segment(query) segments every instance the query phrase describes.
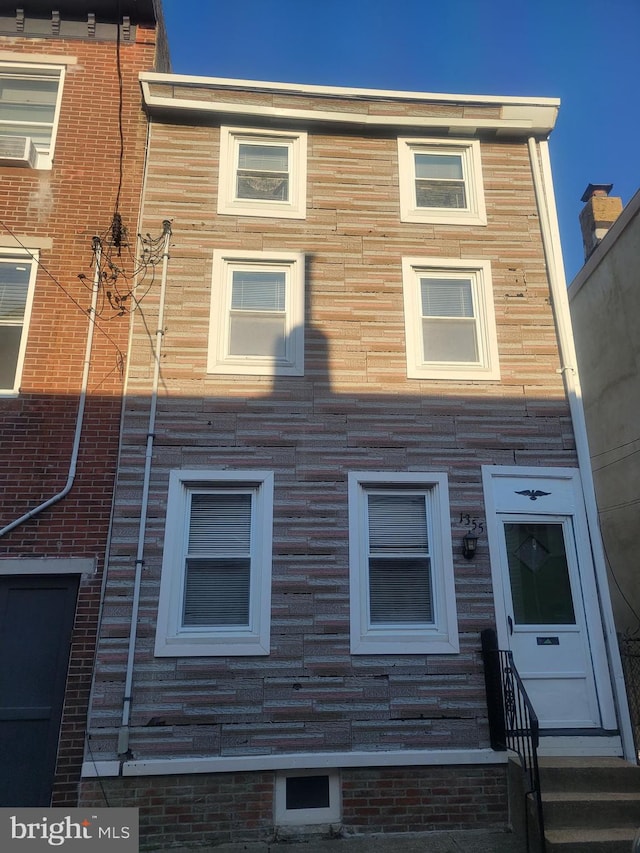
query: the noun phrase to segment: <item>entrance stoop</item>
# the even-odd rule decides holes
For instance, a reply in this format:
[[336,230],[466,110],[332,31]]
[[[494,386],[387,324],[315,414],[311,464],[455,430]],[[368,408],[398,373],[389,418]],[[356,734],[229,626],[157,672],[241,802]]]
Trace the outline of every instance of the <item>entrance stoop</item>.
[[640,825],[640,767],[621,758],[608,756],[556,756],[548,755],[539,757],[539,763],[547,853],[630,853],[633,840]]
[[542,729],[539,739],[538,756],[597,756],[622,757],[624,753],[621,738],[618,734],[604,735],[591,733],[584,735],[577,735],[547,734]]

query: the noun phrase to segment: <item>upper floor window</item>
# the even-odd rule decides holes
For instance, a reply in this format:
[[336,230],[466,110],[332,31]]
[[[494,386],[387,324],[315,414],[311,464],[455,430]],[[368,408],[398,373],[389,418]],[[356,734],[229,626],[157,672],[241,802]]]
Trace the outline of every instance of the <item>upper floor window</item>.
[[268,375],[302,375],[304,371],[304,256],[298,253],[270,252],[249,253],[237,251],[215,250],[214,254],[208,371],[212,373],[234,373]]
[[306,213],[306,177],[307,133],[291,133],[222,127],[220,131],[220,164],[218,206],[218,213],[305,219]]
[[401,221],[413,222],[455,224],[487,224],[481,170],[480,144],[477,140],[453,143],[447,140],[400,138],[398,142]]
[[160,656],[223,655],[264,655],[269,654],[273,473],[261,471],[195,471],[173,470],[170,477],[155,653]]
[[35,283],[37,260],[35,254],[18,253],[8,250],[0,250],[0,393],[18,393],[26,347],[28,326]]
[[441,379],[500,379],[490,262],[485,261],[426,258],[403,258],[403,281],[406,337],[407,372],[408,378]]
[[452,559],[447,478],[445,474],[351,472],[349,478],[351,628],[351,653],[358,654],[448,653],[458,651],[457,621]]
[[62,67],[49,66],[21,65],[0,62],[0,164],[29,165],[38,168],[51,168],[60,106],[64,71]]

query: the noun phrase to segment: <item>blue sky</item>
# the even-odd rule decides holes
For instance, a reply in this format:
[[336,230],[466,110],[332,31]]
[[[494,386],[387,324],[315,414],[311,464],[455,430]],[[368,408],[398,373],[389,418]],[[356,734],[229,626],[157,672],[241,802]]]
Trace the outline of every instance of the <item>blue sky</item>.
[[242,0],[162,0],[175,73],[286,82],[450,93],[551,97],[562,99],[558,122],[549,140],[567,278],[569,283],[584,262],[578,220],[582,194],[588,183],[614,183],[613,192],[626,204],[640,186],[640,0]]

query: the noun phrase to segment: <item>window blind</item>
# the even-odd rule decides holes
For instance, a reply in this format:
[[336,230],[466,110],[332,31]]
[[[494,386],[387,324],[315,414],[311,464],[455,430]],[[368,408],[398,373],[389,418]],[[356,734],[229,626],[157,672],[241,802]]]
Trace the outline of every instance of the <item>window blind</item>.
[[428,550],[424,495],[396,495],[368,494],[369,533],[369,549],[373,553],[389,550]]
[[234,270],[232,277],[232,296],[231,305],[232,309],[241,310],[284,311],[286,299],[286,273],[282,271],[276,271],[262,270],[258,271],[244,270]]
[[459,279],[430,277],[420,277],[420,292],[422,315],[423,354],[425,362],[454,362],[476,364],[479,359],[478,334],[474,305],[473,287],[471,279]]
[[474,313],[472,283],[470,279],[458,279],[427,277],[420,277],[422,312],[424,316],[437,317],[473,317]]
[[368,530],[369,552],[368,564],[369,578],[369,615],[371,624],[429,624],[434,622],[432,593],[431,564],[428,533],[426,495],[422,494],[368,494]]
[[13,261],[0,261],[0,323],[20,324],[23,322],[31,271],[31,266],[29,262],[17,263]]
[[230,355],[284,358],[286,354],[286,298],[287,276],[283,270],[233,270],[232,287],[229,350]]
[[250,576],[250,558],[242,559],[223,558],[218,560],[199,560],[187,559],[186,564],[185,589],[183,619],[183,626],[247,626],[249,622]]
[[252,498],[250,493],[193,493],[191,497],[185,576],[183,622],[184,626],[246,626],[249,622],[251,554],[251,524]]

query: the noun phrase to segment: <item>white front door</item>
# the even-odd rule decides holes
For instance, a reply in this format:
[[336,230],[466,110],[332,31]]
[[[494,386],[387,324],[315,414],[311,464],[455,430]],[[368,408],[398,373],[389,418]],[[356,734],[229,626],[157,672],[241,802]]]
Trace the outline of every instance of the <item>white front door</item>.
[[500,648],[510,650],[543,729],[615,729],[617,724],[597,592],[590,540],[579,473],[575,469],[483,466],[483,477],[498,643]]
[[572,520],[570,516],[509,515],[498,516],[502,529],[501,566],[509,649],[513,652],[515,663],[543,728],[584,728],[599,727],[601,723],[590,651]]

